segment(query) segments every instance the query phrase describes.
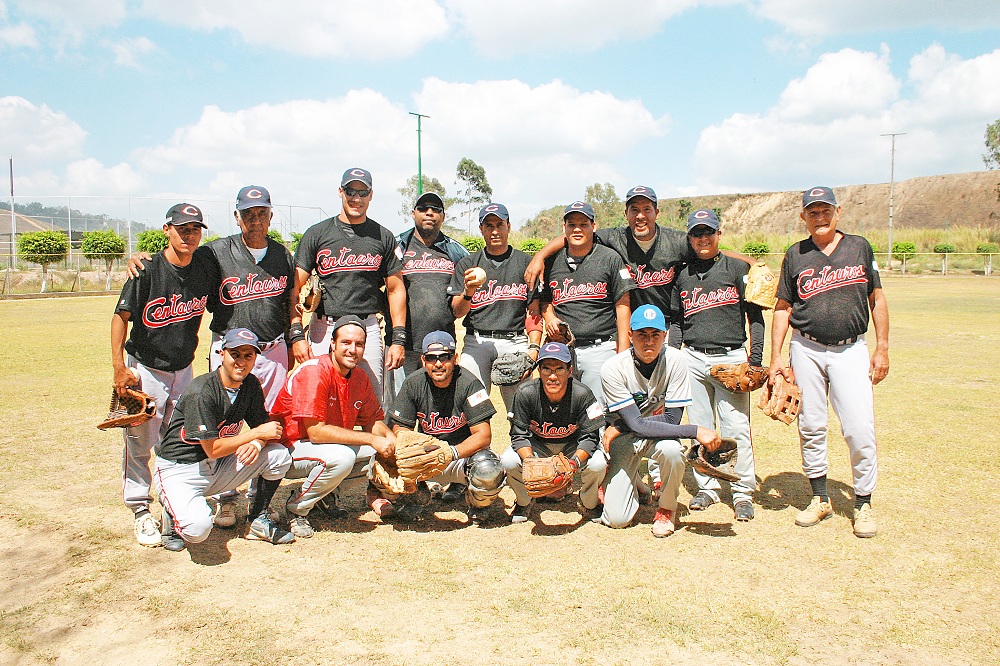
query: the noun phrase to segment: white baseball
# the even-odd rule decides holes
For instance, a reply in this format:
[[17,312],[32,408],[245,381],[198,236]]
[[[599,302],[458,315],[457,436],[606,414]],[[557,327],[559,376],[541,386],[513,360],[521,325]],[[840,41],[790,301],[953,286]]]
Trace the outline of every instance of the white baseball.
[[473,276],[477,284],[481,285],[485,283],[487,276],[485,269],[477,266],[471,269]]

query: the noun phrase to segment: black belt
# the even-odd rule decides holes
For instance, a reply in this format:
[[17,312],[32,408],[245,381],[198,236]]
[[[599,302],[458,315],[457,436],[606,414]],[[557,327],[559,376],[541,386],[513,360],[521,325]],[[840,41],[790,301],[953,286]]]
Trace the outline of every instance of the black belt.
[[574,344],[574,349],[580,349],[598,345],[607,342],[613,342],[617,340],[617,335],[610,336],[593,338],[576,338]]
[[691,345],[685,345],[692,349],[706,355],[723,355],[735,350],[744,347],[741,343],[740,345],[731,346],[709,347],[699,347]]
[[[354,313],[346,313],[345,315],[341,315],[337,317],[329,316],[321,316],[320,318],[331,324],[334,323],[343,316],[346,316]],[[375,317],[380,313],[371,313],[373,314],[362,315],[358,314],[353,316],[356,316],[363,321],[371,317]]]
[[806,339],[828,346],[839,346],[852,344],[859,340],[862,336],[858,335],[850,338],[833,342],[829,342],[822,340],[808,334],[799,331],[799,334]]
[[260,350],[262,353],[267,351],[271,349],[284,342],[284,333],[275,339],[271,341],[264,343],[260,343]]
[[471,328],[467,328],[467,333],[477,334],[482,337],[511,340],[521,335],[524,335],[523,331],[499,330],[486,330]]

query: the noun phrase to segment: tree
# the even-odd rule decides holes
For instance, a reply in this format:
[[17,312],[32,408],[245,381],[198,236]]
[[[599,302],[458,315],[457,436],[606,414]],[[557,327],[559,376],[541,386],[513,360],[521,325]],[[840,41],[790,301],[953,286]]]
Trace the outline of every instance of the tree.
[[613,185],[609,183],[596,183],[586,188],[584,200],[593,206],[595,213],[595,221],[599,227],[613,227],[622,226],[625,220],[623,212],[624,206],[617,194]]
[[283,245],[285,244],[285,240],[281,234],[277,229],[270,229],[267,234],[268,237]]
[[136,252],[146,252],[153,254],[166,248],[169,243],[167,236],[161,229],[150,229],[140,233],[137,240]]
[[106,267],[106,291],[111,289],[111,267],[114,260],[123,257],[126,250],[126,240],[114,231],[110,229],[85,232],[81,240],[81,250],[86,258],[92,260],[104,260]]
[[678,214],[680,220],[685,222],[693,207],[693,203],[691,201],[684,199],[680,199],[678,202]]
[[493,192],[488,182],[485,169],[467,157],[463,157],[458,164],[456,171],[456,183],[462,187],[454,201],[466,207],[466,214],[469,218],[468,229],[471,234],[471,221],[474,207],[490,202]]
[[25,262],[41,264],[42,270],[42,278],[41,293],[45,293],[47,286],[47,269],[48,265],[65,259],[69,250],[69,240],[65,232],[53,231],[25,232],[18,237],[18,253]]
[[1000,169],[1000,119],[986,126],[984,141],[987,151],[982,158],[987,169],[991,170]]
[[[404,220],[409,220],[415,203],[418,197],[417,192],[418,175],[414,174],[406,182],[403,187],[398,188],[397,192],[401,195],[402,199],[400,214]],[[433,192],[437,194],[441,197],[445,204],[446,210],[454,201],[454,199],[447,197],[446,188],[442,185],[438,179],[429,177],[423,173],[423,193]]]

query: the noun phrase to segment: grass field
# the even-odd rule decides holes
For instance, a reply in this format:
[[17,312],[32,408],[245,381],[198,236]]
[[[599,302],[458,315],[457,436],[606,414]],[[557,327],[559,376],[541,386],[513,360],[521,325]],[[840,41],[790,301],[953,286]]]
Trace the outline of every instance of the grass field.
[[[990,360],[1000,346],[1000,281],[991,278],[893,277],[884,281],[891,314],[890,375],[875,391],[881,475],[874,500],[881,530],[875,539],[859,540],[851,532],[851,477],[846,447],[839,435],[832,436],[830,485],[836,516],[810,529],[794,527],[794,514],[809,502],[794,429],[752,413],[759,489],[754,522],[737,524],[725,503],[681,518],[683,529],[666,540],[651,536],[652,508],[643,508],[638,525],[619,531],[580,521],[571,498],[516,527],[498,523],[476,528],[466,525],[464,514],[438,504],[436,516],[413,527],[380,523],[356,494],[345,498],[352,517],[336,522],[320,520],[317,537],[281,548],[240,539],[233,531],[215,530],[207,542],[180,553],[143,549],[132,538],[130,515],[120,502],[120,435],[93,428],[106,411],[110,380],[109,325],[114,296],[0,303],[2,381],[0,387],[0,543],[0,664],[705,664],[993,664],[1000,661],[1000,593],[996,580],[1000,516],[997,371]],[[495,419],[493,449],[507,448],[506,424]],[[693,488],[689,474],[680,500],[686,505]]]

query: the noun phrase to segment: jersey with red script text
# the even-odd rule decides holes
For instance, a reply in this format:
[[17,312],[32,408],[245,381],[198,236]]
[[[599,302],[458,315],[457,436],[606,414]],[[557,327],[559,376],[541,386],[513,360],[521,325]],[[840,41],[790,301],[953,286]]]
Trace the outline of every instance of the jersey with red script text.
[[444,389],[435,386],[423,367],[405,379],[389,411],[389,424],[411,429],[419,427],[419,431],[455,445],[459,444],[471,435],[470,426],[489,421],[496,411],[483,384],[471,373],[456,364],[450,385]]
[[408,350],[420,350],[423,338],[431,332],[439,330],[445,331],[454,336],[455,332],[455,320],[447,293],[447,289],[454,272],[455,262],[441,249],[433,245],[427,247],[414,232],[410,238],[403,255],[402,276],[406,287],[407,311]]
[[465,271],[473,267],[481,267],[486,271],[487,277],[485,283],[472,296],[469,313],[464,317],[464,324],[467,332],[471,329],[490,331],[524,331],[528,304],[534,299],[534,293],[529,293],[524,277],[530,258],[527,254],[510,246],[509,252],[501,257],[495,257],[482,249],[457,262],[448,292],[450,296],[465,294],[464,277]]
[[[648,252],[644,252],[635,240],[632,230],[629,226],[597,229],[595,240],[613,249],[622,256],[637,287],[630,294],[630,306],[633,311],[641,305],[651,304],[659,308],[665,315],[669,316],[671,307],[670,290],[681,264],[689,258],[690,250],[686,233],[657,225],[654,243]],[[679,313],[675,313],[675,318],[679,321]]]
[[523,383],[516,391],[508,418],[511,422],[511,446],[516,449],[539,444],[552,455],[562,452],[571,456],[577,449],[593,455],[599,443],[599,432],[604,423],[604,411],[589,388],[582,382],[570,378],[565,394],[559,403],[553,404],[546,395],[540,379]]

